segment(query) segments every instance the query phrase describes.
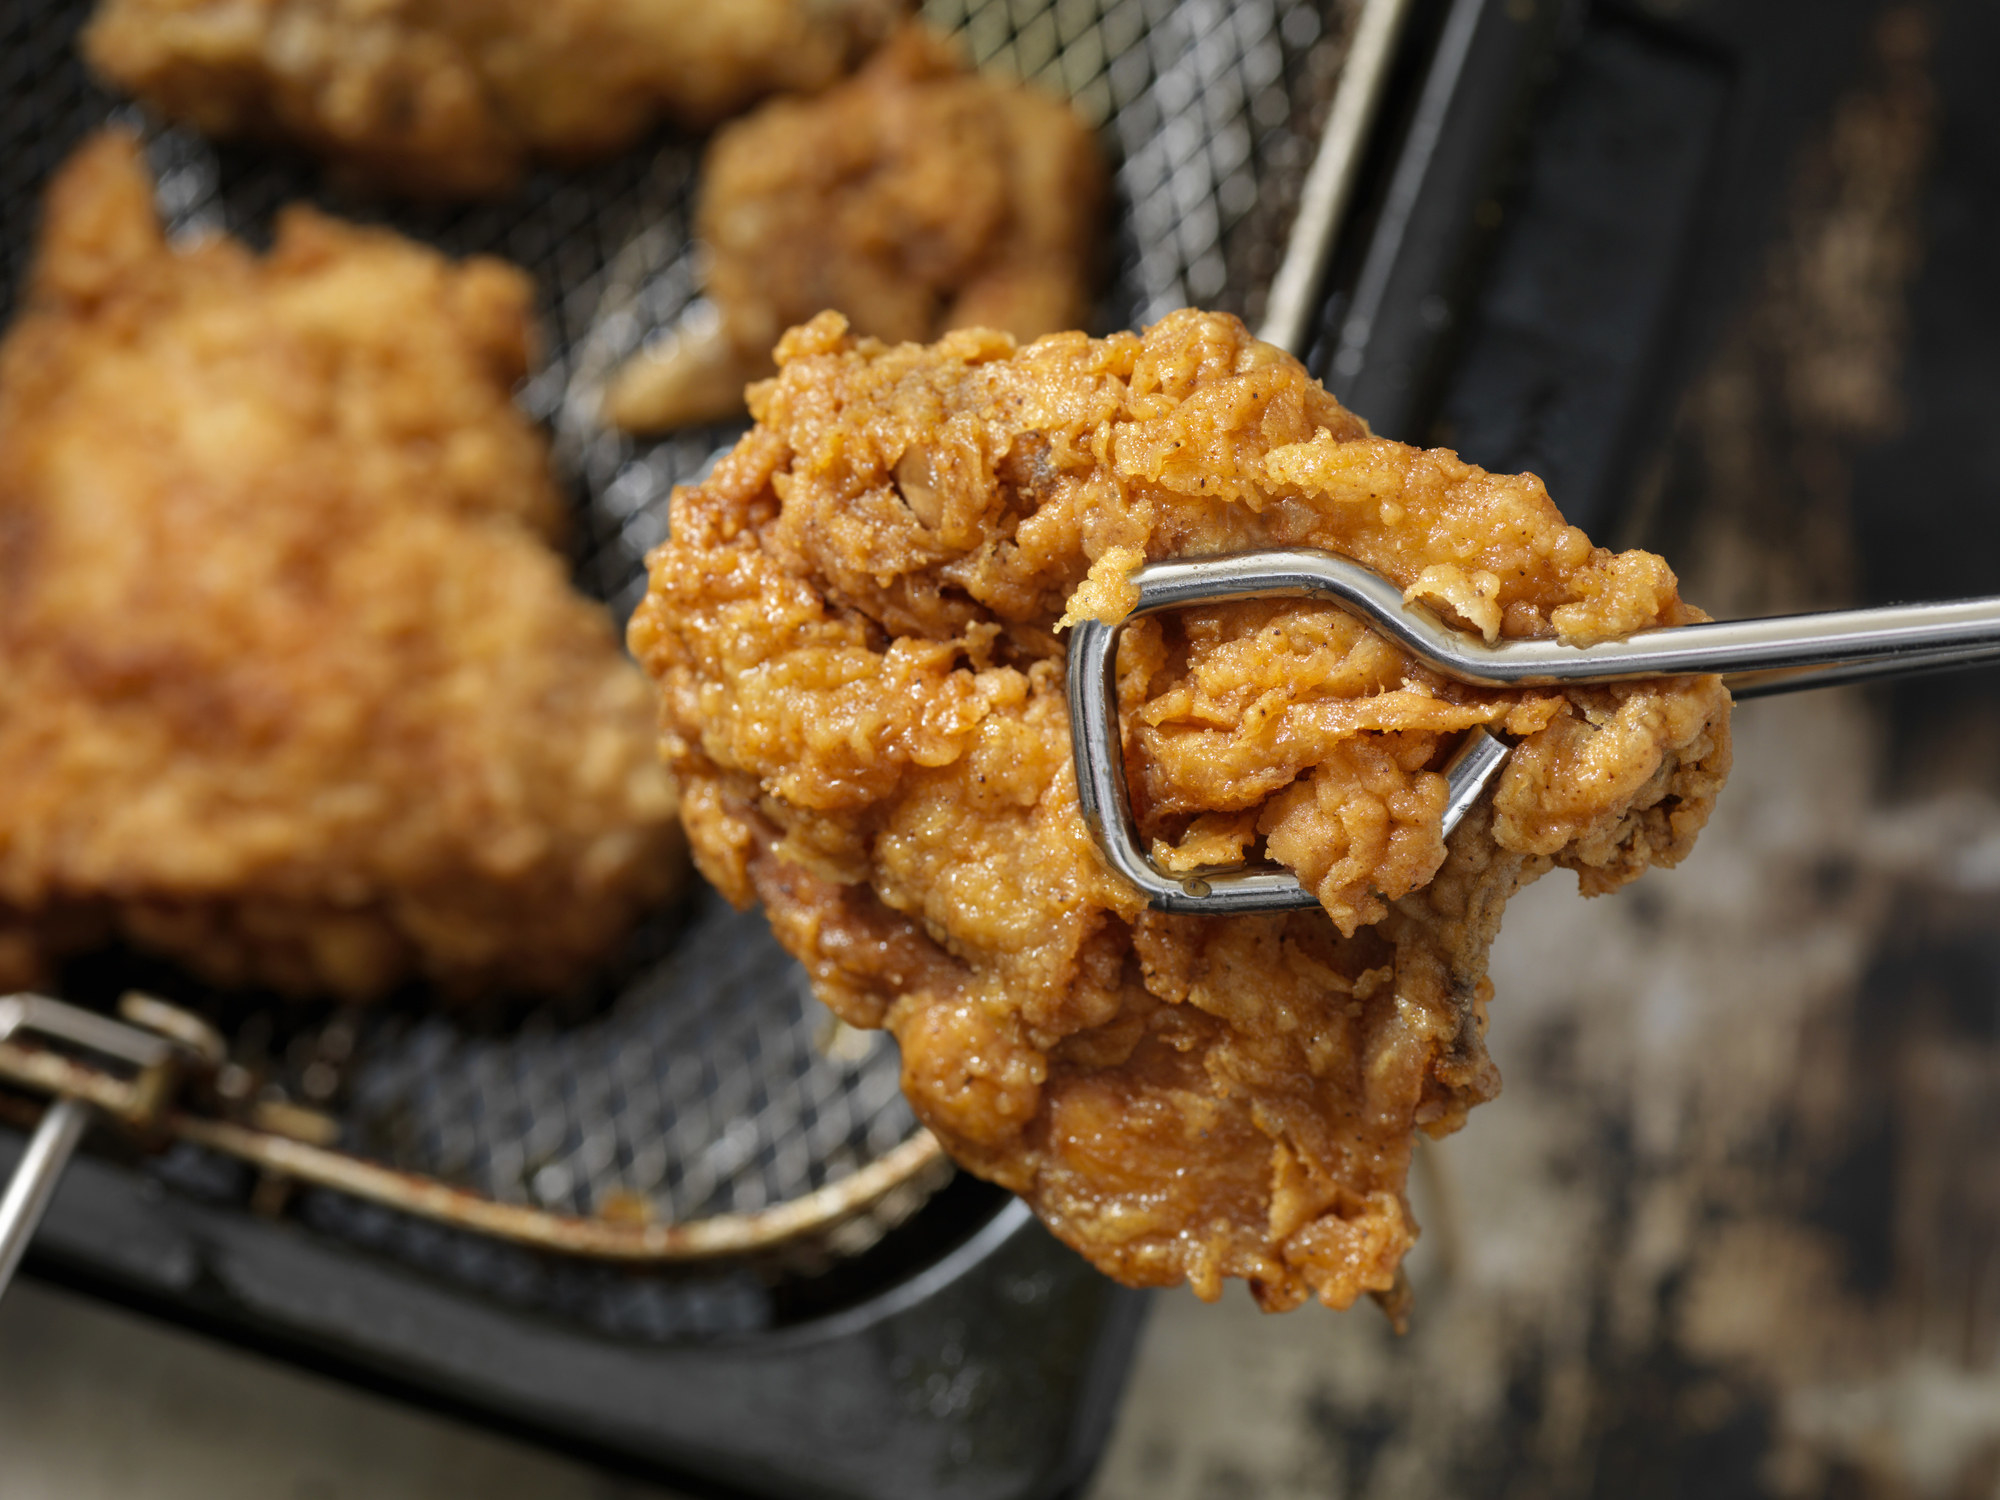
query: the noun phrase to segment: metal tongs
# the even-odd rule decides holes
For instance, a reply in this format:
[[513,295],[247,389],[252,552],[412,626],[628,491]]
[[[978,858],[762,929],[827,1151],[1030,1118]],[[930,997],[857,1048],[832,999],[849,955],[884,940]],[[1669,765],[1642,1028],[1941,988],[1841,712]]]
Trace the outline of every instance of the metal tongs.
[[[1118,632],[1133,619],[1196,604],[1252,599],[1303,598],[1335,603],[1359,616],[1430,668],[1459,681],[1482,687],[1521,687],[1630,681],[1716,673],[1738,700],[1867,679],[2000,662],[2000,597],[1706,623],[1644,631],[1621,640],[1575,648],[1548,640],[1486,642],[1447,625],[1382,577],[1353,561],[1321,550],[1287,549],[1152,564],[1133,574],[1139,601],[1118,626],[1087,620],[1073,629],[1068,656],[1068,697],[1080,810],[1104,858],[1160,911],[1223,915],[1311,908],[1318,900],[1289,870],[1255,864],[1217,867],[1176,875],[1162,870],[1144,851],[1133,822],[1125,777],[1114,671]],[[1495,779],[1511,752],[1508,744],[1481,726],[1470,730],[1444,769],[1449,787],[1442,832],[1448,837]]]

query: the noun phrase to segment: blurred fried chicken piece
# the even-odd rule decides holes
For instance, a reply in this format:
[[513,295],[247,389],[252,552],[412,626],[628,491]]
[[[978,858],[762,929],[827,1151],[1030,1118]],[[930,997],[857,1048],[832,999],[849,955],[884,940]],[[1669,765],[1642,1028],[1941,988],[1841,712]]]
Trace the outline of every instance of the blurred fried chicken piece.
[[771,92],[824,89],[876,45],[901,15],[906,0],[105,0],[82,39],[86,58],[98,75],[169,117],[216,137],[277,135],[299,140],[358,182],[416,195],[485,196],[508,190],[534,157],[575,162],[623,148],[663,115],[689,127],[707,127]]
[[[1026,347],[984,330],[897,349],[850,337],[832,314],[786,336],[779,377],[752,392],[757,425],[702,485],[680,491],[629,641],[662,688],[667,745],[698,865],[734,901],[759,900],[828,1003],[850,1023],[894,1031],[913,1105],[962,1164],[1026,1196],[1060,1236],[1118,1279],[1218,1295],[1224,1277],[1244,1277],[1266,1309],[1392,1294],[1415,1231],[1404,1190],[1415,1129],[1445,1134],[1498,1088],[1485,1048],[1487,951],[1510,893],[1558,864],[1596,893],[1687,853],[1727,770],[1729,698],[1716,677],[1560,691],[1472,689],[1436,676],[1337,608],[1301,602],[1241,603],[1143,619],[1122,636],[1117,685],[1140,832],[1168,859],[1217,863],[1260,851],[1298,870],[1324,904],[1309,912],[1216,920],[1154,913],[1100,863],[1077,812],[1058,622],[1068,604],[1120,614],[1125,574],[1142,560],[1280,546],[1322,547],[1354,557],[1483,634],[1587,641],[1697,619],[1659,557],[1605,552],[1563,522],[1537,479],[1486,474],[1452,455],[1375,439],[1285,355],[1225,317],[1183,311],[1138,336],[1054,335]],[[1520,737],[1494,796],[1444,844],[1442,762],[1474,724]]]
[[454,264],[397,236],[291,210],[267,258],[220,238],[177,252],[164,243],[134,142],[110,133],[87,144],[56,180],[23,313],[0,349],[0,965],[17,985],[64,952],[114,934],[177,958],[215,981],[365,998],[415,976],[456,991],[553,989],[576,978],[672,887],[684,865],[670,780],[657,762],[646,681],[624,658],[602,608],[574,593],[549,539],[562,517],[541,437],[509,400],[528,363],[530,287],[519,271],[489,259]]
[[1087,322],[1106,178],[1094,133],[1066,103],[1030,88],[970,73],[953,44],[913,24],[903,29],[856,77],[814,100],[777,100],[717,135],[704,165],[696,231],[710,252],[707,289],[718,317],[685,325],[626,365],[607,390],[606,415],[620,428],[648,431],[733,416],[743,408],[743,386],[773,370],[770,352],[786,329],[830,308],[844,314],[858,331],[891,342],[928,340],[951,328],[987,326],[1027,339]]

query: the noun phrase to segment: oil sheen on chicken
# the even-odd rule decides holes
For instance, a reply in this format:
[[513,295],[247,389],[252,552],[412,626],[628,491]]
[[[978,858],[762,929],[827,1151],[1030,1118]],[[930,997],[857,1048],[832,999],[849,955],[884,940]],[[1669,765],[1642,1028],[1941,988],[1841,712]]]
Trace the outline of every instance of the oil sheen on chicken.
[[558,988],[584,973],[685,868],[670,780],[657,761],[646,680],[622,656],[603,608],[575,594],[550,539],[563,516],[542,438],[509,399],[528,362],[530,286],[496,260],[454,263],[394,235],[292,210],[265,258],[220,237],[180,251],[165,244],[134,142],[109,134],[87,144],[54,183],[22,313],[0,349],[0,989],[38,980],[63,953],[116,936],[175,957],[216,981],[363,998],[415,977],[457,990]]
[[648,431],[738,414],[745,382],[770,374],[772,349],[787,328],[831,308],[862,333],[892,341],[932,339],[949,328],[990,325],[1027,339],[1086,322],[1106,179],[1096,136],[1067,103],[1030,87],[969,72],[953,44],[915,25],[904,28],[856,77],[813,100],[777,100],[719,133],[704,162],[697,229],[709,252],[707,290],[717,317],[687,323],[630,363],[608,391],[608,414],[619,426]]
[[215,136],[278,135],[298,140],[365,184],[422,195],[483,196],[507,190],[534,157],[572,161],[620,149],[663,116],[693,127],[709,126],[768,93],[822,89],[842,75],[884,36],[904,8],[904,0],[103,0],[82,42],[97,75],[169,117]]
[[[857,341],[829,314],[787,336],[778,377],[751,392],[757,425],[702,485],[680,491],[629,640],[663,692],[665,735],[698,865],[736,902],[759,900],[828,1003],[851,1023],[895,1032],[910,1100],[961,1163],[1025,1196],[1060,1236],[1118,1279],[1218,1295],[1225,1277],[1244,1277],[1265,1308],[1389,1296],[1416,1231],[1404,1191],[1415,1131],[1450,1132],[1499,1086],[1485,1050],[1488,948],[1510,893],[1559,864],[1597,893],[1687,853],[1727,770],[1729,698],[1715,677],[1560,691],[1471,689],[1435,676],[1337,608],[1297,602],[1241,603],[1143,619],[1124,631],[1116,666],[1126,759],[1140,831],[1166,861],[1198,865],[1261,852],[1296,869],[1323,902],[1311,912],[1218,919],[1154,913],[1100,863],[1077,811],[1058,624],[1068,608],[1116,618],[1140,561],[1292,545],[1325,548],[1361,560],[1469,631],[1585,642],[1697,619],[1658,556],[1604,551],[1563,521],[1536,478],[1486,474],[1452,455],[1373,438],[1290,358],[1227,317],[1183,311],[1138,336],[1055,335],[1023,347],[999,332],[961,331],[930,347]],[[1442,762],[1474,724],[1519,737],[1494,796],[1444,843]]]

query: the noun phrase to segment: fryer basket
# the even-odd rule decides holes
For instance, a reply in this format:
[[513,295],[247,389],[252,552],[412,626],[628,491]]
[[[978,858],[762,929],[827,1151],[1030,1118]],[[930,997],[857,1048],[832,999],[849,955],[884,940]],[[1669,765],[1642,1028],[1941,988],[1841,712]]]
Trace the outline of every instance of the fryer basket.
[[[551,1215],[686,1223],[724,1214],[753,1216],[850,1179],[918,1139],[889,1038],[840,1026],[754,913],[736,913],[706,890],[648,922],[587,990],[521,1015],[466,1015],[432,1008],[420,993],[365,1011],[215,994],[131,953],[93,954],[64,973],[68,996],[104,1004],[134,982],[216,1019],[236,1061],[273,1095],[332,1115],[341,1152]],[[537,281],[548,349],[519,399],[550,426],[575,503],[574,575],[622,621],[644,591],[643,554],[665,537],[667,498],[741,428],[722,425],[644,442],[603,430],[595,418],[603,379],[624,357],[690,311],[699,295],[690,229],[701,142],[667,134],[582,171],[540,170],[503,202],[439,207],[332,197],[314,164],[277,146],[213,145],[103,94],[85,75],[73,46],[87,3],[7,0],[0,7],[0,305],[11,306],[30,252],[40,193],[55,167],[88,131],[111,120],[139,128],[158,178],[157,202],[176,236],[223,231],[262,241],[279,206],[303,198],[347,217],[385,223],[453,254],[494,253],[524,266]],[[1258,318],[1333,90],[1352,6],[1338,0],[927,0],[924,19],[960,36],[976,64],[1064,92],[1099,129],[1115,167],[1112,267],[1096,317],[1099,331],[1138,324],[1192,301]],[[755,1330],[783,1319],[783,1281],[867,1247],[938,1183],[934,1158],[907,1185],[785,1257],[652,1272],[518,1250],[320,1188],[299,1192],[186,1143],[147,1166],[161,1184],[194,1200],[280,1210],[315,1234],[385,1253],[487,1294],[643,1342]]]

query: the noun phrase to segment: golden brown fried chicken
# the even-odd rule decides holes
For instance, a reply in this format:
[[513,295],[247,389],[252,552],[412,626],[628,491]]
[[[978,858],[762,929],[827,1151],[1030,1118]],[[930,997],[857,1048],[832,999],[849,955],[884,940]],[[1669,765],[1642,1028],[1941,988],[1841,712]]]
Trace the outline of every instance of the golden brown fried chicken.
[[602,608],[574,593],[548,537],[561,518],[542,439],[509,399],[528,362],[529,286],[515,269],[487,259],[456,264],[396,236],[293,210],[264,259],[225,239],[169,250],[133,142],[110,134],[87,144],[55,182],[23,313],[0,349],[0,965],[17,984],[64,951],[116,932],[221,981],[365,997],[415,975],[454,989],[547,989],[573,980],[674,884],[683,862],[670,781],[656,759],[646,683],[620,652]]
[[771,350],[785,329],[827,309],[838,310],[860,332],[889,341],[927,340],[950,328],[988,325],[1027,339],[1086,322],[1105,185],[1103,160],[1092,132],[1067,104],[1026,87],[970,73],[953,45],[915,25],[903,29],[855,78],[814,100],[778,100],[717,135],[705,162],[696,230],[711,252],[707,289],[720,319],[683,328],[621,370],[607,394],[607,415],[619,426],[644,432],[740,413],[745,383],[771,372]]
[[[1589,641],[1698,618],[1657,556],[1603,551],[1564,523],[1536,478],[1488,475],[1452,455],[1374,439],[1291,359],[1226,317],[1183,311],[1138,336],[1055,335],[1023,348],[996,332],[962,331],[929,348],[854,340],[831,314],[786,336],[778,378],[752,389],[756,426],[702,485],[680,491],[629,640],[662,689],[667,744],[698,865],[734,901],[758,899],[827,1002],[852,1024],[893,1029],[914,1107],[962,1164],[1026,1196],[1055,1231],[1114,1277],[1217,1295],[1224,1276],[1245,1277],[1265,1308],[1389,1293],[1416,1232],[1403,1190],[1415,1130],[1448,1133],[1498,1087],[1484,1048],[1487,951],[1510,893],[1558,864],[1598,892],[1686,854],[1727,771],[1729,698],[1714,677],[1570,690],[1475,690],[1435,676],[1337,608],[1294,602],[1241,603],[1143,619],[1125,630],[1116,666],[1127,763],[1141,833],[1193,864],[1260,850],[1297,870],[1324,902],[1314,912],[1218,919],[1152,913],[1100,863],[1077,811],[1058,624],[1068,602],[1118,613],[1121,575],[1140,560],[1305,545],[1355,557],[1484,635]],[[1474,724],[1521,737],[1493,797],[1444,844],[1442,762]]]
[[573,161],[617,150],[663,116],[692,127],[708,126],[770,92],[819,90],[839,77],[882,38],[904,9],[905,0],[105,0],[84,37],[85,56],[98,75],[168,116],[214,136],[277,135],[297,139],[363,182],[417,195],[482,196],[506,190],[534,157]]

